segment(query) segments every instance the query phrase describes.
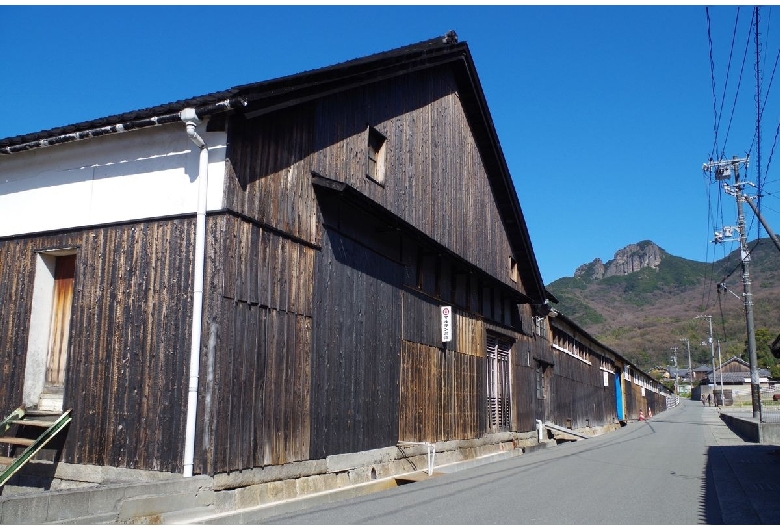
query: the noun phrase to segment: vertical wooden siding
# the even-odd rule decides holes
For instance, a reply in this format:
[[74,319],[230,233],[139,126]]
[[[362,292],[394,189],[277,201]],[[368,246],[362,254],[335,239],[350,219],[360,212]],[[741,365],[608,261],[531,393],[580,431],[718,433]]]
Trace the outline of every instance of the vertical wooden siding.
[[[403,321],[403,340],[437,347],[441,347],[441,325],[440,306],[445,304],[422,292],[406,287],[402,293]],[[447,349],[468,355],[485,357],[485,325],[483,320],[476,315],[467,313],[456,306],[453,310],[453,340],[447,344]]]
[[485,330],[483,321],[454,309],[453,339],[443,351],[441,342],[440,303],[423,293],[406,288],[403,293],[403,338],[401,354],[401,382],[399,424],[399,436],[402,441],[437,441],[478,437],[484,431],[485,407]]
[[626,418],[629,419],[637,419],[639,411],[643,405],[639,387],[632,382],[623,378],[622,382],[624,391],[624,402]]
[[512,391],[513,401],[512,406],[513,426],[513,430],[520,432],[529,432],[535,430],[536,410],[537,403],[536,398],[535,371],[535,366],[528,366],[524,362],[514,364],[512,373],[513,383]]
[[316,258],[312,368],[311,419],[311,458],[323,458],[328,455],[353,452],[395,445],[398,439],[398,409],[401,321],[399,306],[402,269],[400,265],[328,228],[323,237],[323,248]]
[[480,411],[484,406],[484,394],[480,382],[484,380],[484,358],[416,343],[403,341],[401,356],[401,398],[399,416],[399,438],[403,441],[434,441],[477,438],[480,434]]
[[[526,288],[510,279],[509,257],[512,253],[483,162],[455,89],[457,83],[445,69],[414,74],[323,98],[315,103],[231,124],[230,166],[237,179],[229,185],[228,207],[303,240],[317,244],[322,241],[314,220],[319,207],[310,186],[310,170],[347,183],[482,270],[523,293]],[[365,263],[376,263],[380,270],[396,267],[377,254],[393,255],[374,246],[375,255],[351,239],[363,240],[344,226],[338,239],[342,253],[355,255],[339,259],[332,247],[317,257],[312,370],[313,395],[312,430],[313,456],[377,446],[354,438],[363,427],[361,412],[373,404],[350,408],[363,390],[354,386],[373,383],[352,376],[364,366],[351,339],[375,343],[365,337],[374,324],[365,320],[375,309],[377,284],[371,282]],[[550,370],[549,408],[562,422],[569,418],[577,427],[614,417],[614,388],[604,386],[599,368],[540,349],[537,341],[529,339],[520,359],[517,346],[513,354],[513,428],[532,430],[536,405],[534,371],[526,359],[537,355],[545,359],[560,358]],[[437,301],[407,290],[402,294],[391,289],[385,303],[396,304],[403,296],[403,347],[398,345],[403,373],[417,373],[411,358],[431,367],[420,351],[438,351]],[[367,128],[370,124],[386,137],[387,176],[382,187],[366,177]],[[465,323],[456,322],[456,338],[450,351],[457,353],[480,351],[474,344],[484,344],[484,330],[468,317]],[[490,319],[506,320],[509,298],[483,297],[480,314],[489,306]],[[264,302],[253,298],[252,276],[246,285],[235,284],[235,292],[224,291],[228,298],[262,306]],[[291,276],[282,273],[269,296],[285,296]],[[449,351],[431,371],[444,383]],[[401,385],[401,415],[407,414],[403,396],[426,381]],[[225,277],[243,278],[245,272],[226,270]],[[333,425],[338,425],[346,439],[338,441]],[[445,281],[455,272],[445,267],[441,271]],[[252,238],[239,237],[243,245],[254,245]],[[334,380],[343,378],[345,388],[336,388]],[[481,298],[469,297],[470,309]]]
[[229,137],[227,157],[228,161],[226,188],[226,208],[310,243],[318,243],[317,222],[317,207],[311,182],[311,168],[310,159],[313,122],[311,107],[306,104],[290,109],[279,111],[250,120],[238,117],[232,120],[228,129]]
[[625,402],[626,419],[638,420],[640,409],[647,418],[648,407],[652,407],[653,415],[666,409],[666,400],[665,396],[654,392],[649,389],[645,388],[645,397],[641,394],[642,387],[634,382],[623,379]]
[[[346,182],[446,247],[505,283],[524,292],[525,288],[511,280],[509,270],[511,250],[482,159],[456,91],[456,81],[446,68],[416,73],[324,98],[317,104],[315,150],[312,156],[312,169],[325,176]],[[383,187],[366,178],[367,127],[369,123],[386,137],[386,178]]]
[[552,422],[566,426],[569,419],[573,428],[583,428],[589,425],[602,425],[611,423],[615,421],[615,386],[603,387],[603,377],[596,361],[591,366],[566,354],[557,354],[551,383],[551,394],[552,398],[551,409],[553,415]]
[[0,348],[2,379],[0,395],[7,407],[17,406],[21,399],[37,249],[77,248],[75,283],[66,379],[65,407],[74,409],[63,456],[65,462],[181,472],[182,444],[191,316],[191,262],[194,243],[194,219],[186,218],[133,224],[69,232],[57,235],[11,238],[0,241],[0,306],[6,308],[0,321]]
[[35,268],[35,259],[34,248],[39,248],[34,240],[0,240],[0,306],[2,310],[0,318],[0,399],[4,409],[2,413],[4,417],[23,402],[23,391],[26,355]]
[[[201,377],[200,436],[198,471],[212,474],[309,459],[312,308],[312,288],[315,250],[278,234],[231,215],[209,218],[210,251],[206,273],[211,293],[205,310],[204,337],[208,336],[212,319],[218,326],[214,365],[209,367],[208,350],[202,351],[202,372],[214,371],[213,387]],[[211,402],[207,403],[204,396],[211,392]]]

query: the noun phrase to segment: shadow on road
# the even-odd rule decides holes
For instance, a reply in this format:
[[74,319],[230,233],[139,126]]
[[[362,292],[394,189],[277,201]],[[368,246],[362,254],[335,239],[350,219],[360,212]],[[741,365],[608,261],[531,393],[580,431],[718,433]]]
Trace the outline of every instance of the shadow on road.
[[[724,524],[719,503],[713,470],[711,464],[712,460],[710,455],[708,455],[707,464],[702,486],[704,494],[701,498],[699,509],[699,518],[703,524]],[[711,453],[713,448],[710,448],[709,453]]]
[[707,524],[780,524],[780,479],[780,447],[761,445],[737,445],[735,446],[713,446],[708,449],[705,482],[705,495],[703,500],[704,520]]

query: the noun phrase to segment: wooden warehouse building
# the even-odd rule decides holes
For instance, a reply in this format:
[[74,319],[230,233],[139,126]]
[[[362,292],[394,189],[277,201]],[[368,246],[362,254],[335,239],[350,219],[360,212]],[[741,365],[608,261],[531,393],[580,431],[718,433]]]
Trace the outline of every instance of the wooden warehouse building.
[[[391,450],[406,443],[446,441],[470,447],[484,443],[518,443],[547,421],[575,429],[611,425],[636,417],[640,409],[664,410],[664,389],[551,309],[518,200],[468,46],[451,32],[443,37],[312,71],[128,113],[0,141],[0,395],[6,414],[17,408],[71,410],[59,457],[62,463],[217,476],[376,450]],[[450,307],[451,341],[442,342],[442,307]]]

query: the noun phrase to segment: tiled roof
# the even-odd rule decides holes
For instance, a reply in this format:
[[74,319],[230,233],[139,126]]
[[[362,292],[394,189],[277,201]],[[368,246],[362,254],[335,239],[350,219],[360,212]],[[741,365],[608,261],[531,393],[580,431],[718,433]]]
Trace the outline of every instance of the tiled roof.
[[[739,383],[750,382],[751,376],[749,370],[744,372],[723,372],[722,379],[724,383]],[[759,369],[758,372],[760,378],[767,378],[770,374],[769,370],[763,369]],[[715,372],[713,379],[715,383],[719,383],[721,380],[721,372]]]

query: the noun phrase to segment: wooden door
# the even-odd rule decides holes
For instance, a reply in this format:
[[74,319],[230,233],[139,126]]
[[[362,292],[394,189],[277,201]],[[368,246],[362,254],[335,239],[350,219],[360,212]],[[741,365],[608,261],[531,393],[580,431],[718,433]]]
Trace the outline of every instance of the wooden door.
[[45,391],[49,393],[64,394],[65,374],[72,306],[76,256],[72,255],[56,257],[54,277],[54,286],[49,344],[46,367]]

